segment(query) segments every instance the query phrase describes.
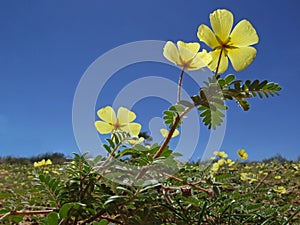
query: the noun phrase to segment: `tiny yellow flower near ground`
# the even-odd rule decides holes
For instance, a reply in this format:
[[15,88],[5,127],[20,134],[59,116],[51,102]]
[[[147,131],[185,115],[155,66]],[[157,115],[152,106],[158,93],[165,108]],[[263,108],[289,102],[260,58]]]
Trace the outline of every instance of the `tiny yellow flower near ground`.
[[222,158],[227,158],[228,157],[228,153],[227,155],[224,151],[214,151],[214,155],[218,156]]
[[221,168],[221,166],[222,166],[226,163],[225,159],[221,158],[223,159],[219,159],[217,162]]
[[165,58],[179,66],[185,70],[197,70],[207,66],[210,62],[212,58],[207,52],[206,50],[202,50],[202,52],[199,52],[200,46],[200,44],[196,42],[188,43],[186,43],[182,41],[178,41],[177,44],[177,48],[176,46],[173,42],[169,41],[165,44],[163,51],[163,54]]
[[274,191],[277,193],[281,194],[285,194],[286,192],[286,188],[282,186],[280,186],[276,188],[273,188],[273,192]]
[[241,180],[246,181],[250,183],[252,183],[258,180],[255,178],[254,179],[254,175],[250,173],[241,173],[240,178]]
[[127,144],[131,145],[135,145],[140,143],[144,141],[144,138],[143,137],[137,138],[139,137],[133,137],[127,140],[126,141]]
[[217,172],[219,170],[220,166],[218,163],[219,162],[216,162],[212,164],[211,172],[212,171],[213,172]]
[[127,132],[132,136],[138,136],[138,133],[139,135],[141,129],[141,125],[137,123],[133,123],[136,117],[135,113],[127,109],[127,108],[122,107],[118,108],[117,117],[115,111],[110,106],[106,106],[106,107],[100,109],[97,113],[98,117],[104,121],[95,121],[95,126],[97,130],[100,134],[106,134],[110,133],[114,131],[121,130]]
[[212,57],[212,60],[208,66],[212,71],[216,71],[219,60],[220,58],[220,63],[218,73],[223,73],[227,70],[228,66],[228,57],[236,71],[240,71],[244,69],[250,65],[256,56],[256,48],[249,46],[258,43],[259,39],[255,29],[249,21],[245,20],[240,21],[232,30],[234,19],[233,14],[229,11],[225,9],[219,9],[210,14],[210,21],[213,31],[207,26],[203,24],[199,26],[197,35],[200,40],[208,45],[213,50],[209,53]]
[[[161,135],[165,138],[168,136],[169,132],[167,129],[162,128],[161,130],[160,128],[160,131]],[[179,132],[176,128],[173,134],[172,133],[172,138],[173,138],[179,135]]]
[[298,165],[294,164],[292,164],[293,169],[297,171],[299,170],[299,169]]
[[50,165],[52,164],[52,161],[50,159],[46,160],[44,159],[38,162],[34,162],[34,167],[38,167]]
[[282,178],[280,177],[282,176],[278,175],[274,177],[276,178],[274,179],[280,180]]
[[235,164],[235,162],[233,160],[229,159],[228,160],[227,158],[226,163],[229,167]]
[[238,149],[238,155],[241,159],[246,160],[248,159],[248,154],[244,149],[240,149],[239,151]]
[[251,168],[251,167],[247,165],[243,167],[245,168],[243,169],[250,170]]
[[58,171],[54,170],[50,171],[54,174],[55,174],[59,175],[60,173]]
[[45,163],[45,165],[51,165],[52,163],[52,162],[49,158]]

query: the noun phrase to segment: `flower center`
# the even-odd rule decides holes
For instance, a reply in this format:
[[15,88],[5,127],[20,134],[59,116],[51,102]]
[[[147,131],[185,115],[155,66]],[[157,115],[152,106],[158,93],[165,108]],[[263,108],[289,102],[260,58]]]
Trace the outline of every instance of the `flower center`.
[[113,125],[115,130],[120,130],[121,129],[121,125],[117,122],[114,124]]
[[229,48],[230,46],[229,42],[228,41],[226,42],[221,41],[221,43],[220,43],[223,49],[224,48]]

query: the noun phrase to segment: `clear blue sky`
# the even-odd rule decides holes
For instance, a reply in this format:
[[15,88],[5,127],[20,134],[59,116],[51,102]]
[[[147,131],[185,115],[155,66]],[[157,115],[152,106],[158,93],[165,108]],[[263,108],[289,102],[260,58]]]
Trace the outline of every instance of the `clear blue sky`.
[[[283,88],[281,96],[265,100],[251,99],[251,111],[244,112],[234,104],[229,104],[225,137],[221,148],[234,158],[237,149],[244,148],[249,152],[249,158],[254,160],[270,157],[278,153],[289,159],[295,159],[300,155],[299,138],[299,93],[298,84],[300,80],[299,54],[300,50],[300,17],[299,10],[300,4],[298,0],[245,0],[241,1],[231,0],[218,0],[160,1],[156,0],[148,1],[109,1],[95,0],[83,1],[73,0],[65,1],[51,0],[43,1],[33,0],[19,1],[0,1],[0,156],[29,156],[49,152],[61,152],[69,155],[75,151],[79,151],[73,134],[72,123],[72,104],[76,88],[83,74],[93,61],[106,52],[120,45],[135,41],[146,40],[198,41],[196,34],[199,24],[209,24],[209,14],[218,8],[227,8],[235,14],[235,22],[245,18],[252,22],[259,35],[261,41],[256,46],[258,53],[253,63],[245,71],[235,74],[242,79],[266,79],[280,83]],[[113,97],[126,81],[139,78],[139,74],[161,75],[165,74],[166,78],[178,81],[179,69],[149,63],[123,69],[102,91],[104,96],[99,96],[97,107],[112,104]],[[138,116],[138,121],[145,125],[152,116],[149,109],[161,109],[169,105],[162,102],[154,102],[155,106],[150,106],[148,101],[146,108],[140,101],[134,108]],[[198,92],[185,85],[186,89],[191,90],[191,94]],[[160,116],[157,110],[153,110],[153,116]],[[205,136],[205,128],[201,126],[201,133]],[[199,154],[204,149],[199,145]]]

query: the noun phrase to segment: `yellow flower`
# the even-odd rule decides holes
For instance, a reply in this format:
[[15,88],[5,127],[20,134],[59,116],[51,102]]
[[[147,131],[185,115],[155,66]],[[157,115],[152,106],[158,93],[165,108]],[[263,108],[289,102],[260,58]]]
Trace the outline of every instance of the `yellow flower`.
[[[160,128],[160,131],[161,135],[165,138],[168,136],[169,132],[167,129],[162,128],[161,130]],[[173,138],[179,135],[179,132],[176,128],[173,134],[172,133],[172,138]]]
[[296,164],[292,164],[293,169],[297,171],[299,170],[299,168]]
[[126,143],[130,145],[135,145],[140,143],[144,141],[144,138],[143,137],[137,138],[139,137],[133,137],[131,138],[126,140]]
[[106,134],[110,133],[114,131],[120,130],[128,132],[131,136],[138,136],[138,133],[139,135],[141,129],[141,125],[137,123],[132,123],[132,121],[134,121],[136,117],[135,113],[121,106],[118,110],[117,117],[115,111],[110,106],[106,106],[106,107],[100,109],[97,113],[98,117],[104,121],[96,121],[95,124],[97,131],[102,134]]
[[276,188],[273,188],[273,192],[274,191],[280,194],[285,194],[286,192],[286,188],[282,186],[280,186]]
[[34,167],[38,167],[50,165],[52,164],[52,161],[50,159],[46,160],[44,159],[38,162],[34,162]]
[[247,165],[243,167],[245,168],[244,169],[248,170],[252,168],[251,167]]
[[275,179],[280,180],[282,178],[280,177],[282,176],[278,175],[274,177]]
[[58,171],[54,170],[51,171],[51,172],[58,175],[60,174]]
[[218,163],[219,162],[216,162],[212,164],[211,172],[212,171],[213,172],[217,172],[219,170],[220,166]]
[[238,149],[238,155],[241,159],[246,160],[248,159],[248,154],[244,149],[240,149],[239,151]]
[[223,151],[219,152],[221,151],[214,151],[214,155],[218,156],[222,158],[226,158],[229,156]]
[[49,158],[45,163],[45,165],[51,165],[52,163],[52,162]]
[[229,167],[233,165],[234,165],[235,162],[233,160],[229,159],[228,160],[227,158],[226,163]]
[[183,68],[183,70],[197,70],[201,68],[206,67],[211,60],[211,56],[208,54],[206,50],[202,50],[202,52],[199,52],[200,46],[200,44],[196,42],[188,43],[186,43],[182,41],[178,41],[177,44],[177,48],[176,46],[173,42],[169,41],[165,44],[163,52],[164,57],[168,59],[170,61]]
[[208,45],[213,50],[209,53],[212,57],[212,61],[208,66],[212,71],[216,71],[219,59],[220,57],[220,64],[218,69],[218,73],[224,73],[228,67],[228,57],[236,71],[240,71],[244,69],[250,65],[254,59],[256,55],[256,49],[250,46],[257,43],[259,39],[255,29],[249,21],[243,20],[238,23],[232,31],[232,29],[234,20],[233,15],[231,12],[225,9],[219,9],[210,14],[210,21],[213,31],[207,26],[203,24],[199,26],[197,35],[200,40]]
[[254,178],[253,175],[254,174],[248,173],[241,173],[240,178],[241,180],[246,181],[250,183],[257,181],[258,180]]
[[217,158],[213,156],[209,158],[211,159],[210,160],[212,161],[216,159]]
[[226,163],[225,159],[221,158],[223,159],[219,159],[217,162],[221,168],[221,166],[222,166]]

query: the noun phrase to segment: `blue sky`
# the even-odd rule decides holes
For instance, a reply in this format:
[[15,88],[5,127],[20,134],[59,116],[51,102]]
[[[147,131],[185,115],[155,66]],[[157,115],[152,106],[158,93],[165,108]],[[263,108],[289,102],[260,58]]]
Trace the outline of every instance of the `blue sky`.
[[[300,81],[299,52],[300,27],[299,0],[247,0],[243,1],[227,0],[202,1],[192,0],[186,2],[174,0],[170,1],[115,1],[87,0],[58,1],[54,0],[42,1],[33,0],[21,1],[0,1],[0,156],[29,156],[49,152],[61,152],[67,155],[79,151],[73,134],[72,121],[72,107],[74,95],[78,84],[84,73],[97,58],[114,48],[130,42],[146,40],[198,41],[196,34],[199,25],[203,23],[209,25],[209,13],[219,8],[226,8],[235,14],[235,23],[245,18],[251,22],[258,32],[260,40],[256,46],[258,53],[253,63],[246,70],[235,74],[241,79],[265,79],[279,83],[284,88],[280,96],[266,100],[251,99],[251,110],[245,113],[233,103],[229,103],[225,136],[220,150],[226,151],[233,159],[238,148],[245,148],[249,153],[249,158],[254,160],[267,158],[279,153],[289,159],[295,159],[300,155],[299,146],[299,98],[298,85]],[[154,63],[146,63],[129,66],[117,72],[101,91],[96,108],[111,104],[119,89],[143,75],[159,75],[176,82],[180,71],[171,66]],[[151,118],[161,116],[161,110],[168,107],[168,103],[154,98],[140,101],[133,108],[138,117],[137,119],[147,131],[147,124]],[[201,125],[201,137],[194,158],[200,157],[209,132]],[[184,81],[184,87],[191,95],[198,92],[188,77]],[[143,90],[136,90],[137,94]]]

